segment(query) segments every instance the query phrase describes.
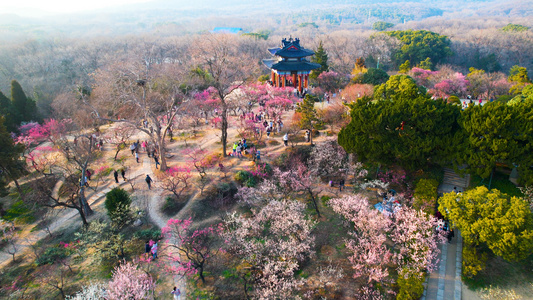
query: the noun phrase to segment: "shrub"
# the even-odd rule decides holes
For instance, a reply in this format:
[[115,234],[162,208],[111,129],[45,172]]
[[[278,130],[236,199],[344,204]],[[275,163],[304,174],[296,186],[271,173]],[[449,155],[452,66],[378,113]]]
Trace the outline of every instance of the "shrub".
[[134,237],[143,241],[149,240],[153,240],[156,241],[161,239],[162,238],[162,234],[160,229],[156,228],[149,228],[151,229],[147,229],[141,230],[139,231],[134,234]]
[[306,145],[304,146],[300,146],[288,148],[286,152],[279,156],[279,158],[275,161],[274,165],[278,167],[283,171],[293,168],[292,167],[295,162],[307,162],[311,156],[311,154],[313,147]]
[[418,210],[422,210],[428,214],[433,215],[435,211],[437,198],[438,194],[437,195],[438,182],[434,179],[420,179],[417,183],[414,192],[414,198],[413,207]]
[[323,205],[323,206],[327,206],[327,204],[332,197],[328,196],[324,196],[326,195],[322,196],[321,195],[320,199]]
[[424,280],[424,277],[419,277],[415,275],[411,274],[404,275],[405,271],[398,275],[398,281],[399,291],[396,299],[403,300],[419,299],[422,295],[424,290],[423,284]]
[[185,206],[186,202],[182,202],[171,196],[167,196],[165,199],[165,203],[163,205],[162,210],[166,215],[171,216],[177,213]]
[[448,103],[461,105],[461,103],[460,99],[456,96],[450,96],[448,99]]
[[47,248],[42,255],[37,258],[36,262],[38,266],[41,266],[47,264],[52,264],[57,261],[60,260],[67,258],[70,254],[71,250],[67,248],[63,247],[50,247],[52,248]]
[[235,177],[235,181],[237,181],[241,186],[254,187],[257,185],[257,178],[249,171],[243,170],[241,170],[236,173]]
[[106,194],[105,207],[108,212],[108,215],[112,215],[120,206],[129,206],[131,203],[131,199],[126,191],[120,188],[114,188]]
[[120,228],[126,225],[132,220],[131,212],[130,207],[132,201],[128,193],[124,190],[120,188],[115,188],[106,194],[106,199],[104,204],[110,218],[114,224]]
[[[236,185],[232,182],[228,183],[220,183],[216,185],[217,192],[216,203],[215,203],[217,207],[222,207],[228,205],[229,205],[235,202],[235,194],[237,193],[238,189]],[[254,176],[250,178],[257,178]]]
[[367,84],[378,85],[387,82],[389,78],[389,75],[384,71],[380,69],[370,68],[369,67],[368,71],[358,78],[356,83]]

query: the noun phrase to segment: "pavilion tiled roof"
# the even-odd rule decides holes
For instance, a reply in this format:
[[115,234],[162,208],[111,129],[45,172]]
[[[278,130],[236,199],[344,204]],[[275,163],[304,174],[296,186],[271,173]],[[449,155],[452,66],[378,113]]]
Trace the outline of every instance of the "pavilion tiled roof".
[[268,48],[268,52],[277,58],[263,60],[264,65],[270,69],[286,72],[291,71],[310,71],[319,68],[320,64],[310,62],[304,57],[314,55],[314,51],[303,48],[300,44],[300,40],[298,39],[288,38],[290,39],[283,39],[281,47],[272,48]]
[[280,71],[310,71],[316,69],[320,67],[320,64],[310,62],[306,61],[281,61],[277,63],[276,63],[271,66],[271,70],[272,69]]

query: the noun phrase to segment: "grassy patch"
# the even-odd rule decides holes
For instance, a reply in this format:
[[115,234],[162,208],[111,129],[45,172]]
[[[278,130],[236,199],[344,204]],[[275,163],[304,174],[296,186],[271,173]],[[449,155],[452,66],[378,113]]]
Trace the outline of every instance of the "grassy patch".
[[33,223],[36,219],[33,213],[34,213],[30,206],[26,204],[22,200],[16,202],[7,210],[5,214],[2,218],[8,221],[16,221],[23,224],[29,224]]
[[508,180],[509,176],[508,175],[498,171],[495,171],[491,182],[490,177],[484,179],[476,175],[471,177],[470,188],[474,188],[480,186],[484,186],[488,187],[490,182],[490,189],[497,189],[503,193],[505,193],[511,196],[522,197],[523,195],[519,189],[511,182]]
[[481,271],[475,276],[472,278],[463,278],[463,282],[472,290],[478,290],[492,286],[502,288],[509,288],[517,286],[517,284],[532,282],[533,280],[533,259],[533,255],[522,261],[516,262],[512,262],[506,261],[499,257],[491,255],[488,260],[485,269]]
[[[187,201],[175,199],[175,197],[173,196],[170,196],[166,197],[165,202],[162,208],[163,213],[167,216],[172,216],[178,213],[187,203]],[[191,195],[182,195],[181,199],[189,199]]]

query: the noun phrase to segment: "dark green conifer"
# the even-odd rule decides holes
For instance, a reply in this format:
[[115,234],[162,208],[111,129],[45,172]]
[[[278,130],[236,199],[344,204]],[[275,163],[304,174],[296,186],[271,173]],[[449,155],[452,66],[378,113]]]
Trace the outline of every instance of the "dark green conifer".
[[315,79],[323,72],[325,72],[329,71],[328,60],[328,56],[324,48],[323,49],[323,44],[321,40],[317,49],[315,52],[315,54],[312,58],[312,62],[317,63],[321,65],[321,67],[312,71],[310,75],[310,78]]

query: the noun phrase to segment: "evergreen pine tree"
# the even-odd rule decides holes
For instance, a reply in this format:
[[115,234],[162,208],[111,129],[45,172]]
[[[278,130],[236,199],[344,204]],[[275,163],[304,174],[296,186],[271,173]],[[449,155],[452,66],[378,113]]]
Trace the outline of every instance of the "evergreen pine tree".
[[509,81],[513,82],[522,83],[531,83],[531,81],[528,75],[528,73],[527,68],[516,65],[510,69],[509,76]]
[[433,70],[433,63],[432,63],[430,58],[428,56],[426,59],[420,62],[419,66],[421,69],[430,70],[430,71]]
[[409,59],[408,61],[407,59],[404,63],[399,66],[399,73],[403,73],[403,74],[407,73],[411,68]]
[[312,136],[312,132],[315,126],[319,120],[316,109],[314,107],[316,97],[307,94],[304,98],[302,102],[297,105],[296,112],[301,113],[301,118],[299,124],[300,128],[304,129],[309,130],[310,134],[310,141],[312,145],[313,143]]
[[11,84],[11,99],[13,110],[13,120],[16,125],[20,125],[21,122],[25,122],[33,120],[35,118],[36,110],[36,105],[34,101],[26,96],[22,88],[19,83],[14,79]]
[[325,72],[329,71],[328,60],[328,56],[325,50],[324,50],[322,41],[320,41],[317,49],[314,56],[312,58],[312,62],[317,63],[321,65],[321,67],[312,71],[310,75],[310,78],[315,79],[323,72]]
[[17,129],[13,121],[12,110],[13,110],[10,99],[8,98],[0,91],[0,116],[4,116],[5,120],[4,124],[9,132],[13,132]]
[[22,144],[15,144],[10,134],[4,124],[4,118],[0,115],[0,189],[0,197],[6,194],[8,182],[15,181],[20,193],[20,188],[16,180],[17,179],[24,174],[24,165],[20,158],[24,148]]

